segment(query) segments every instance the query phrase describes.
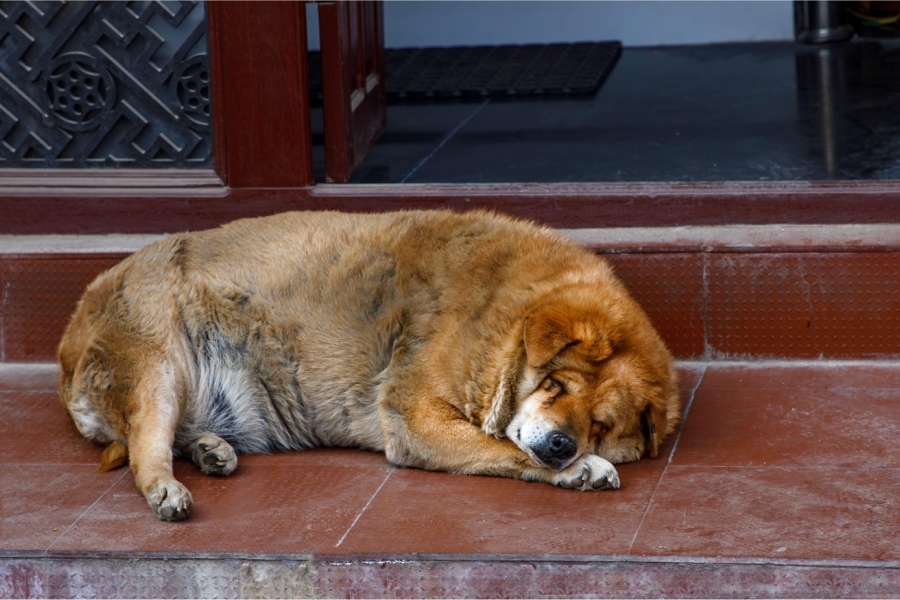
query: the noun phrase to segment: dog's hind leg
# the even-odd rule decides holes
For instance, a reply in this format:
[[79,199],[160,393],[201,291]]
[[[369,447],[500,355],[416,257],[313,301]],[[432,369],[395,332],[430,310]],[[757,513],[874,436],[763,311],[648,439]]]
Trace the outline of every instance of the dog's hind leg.
[[135,387],[134,412],[129,416],[128,446],[129,462],[134,473],[136,485],[146,499],[151,508],[160,519],[172,521],[185,519],[189,515],[192,505],[192,497],[188,489],[174,478],[172,470],[173,445],[180,416],[180,390],[172,368],[164,361],[147,370]]
[[227,441],[212,433],[204,433],[191,441],[185,446],[184,451],[205,474],[228,476],[237,468],[237,455],[233,448]]

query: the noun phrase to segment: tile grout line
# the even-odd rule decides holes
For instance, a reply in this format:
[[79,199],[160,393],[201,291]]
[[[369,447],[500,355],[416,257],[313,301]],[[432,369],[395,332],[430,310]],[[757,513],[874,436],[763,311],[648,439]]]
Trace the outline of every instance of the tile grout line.
[[419,161],[403,178],[399,183],[401,184],[405,183],[438,152],[470,121],[491,101],[489,97],[475,110],[465,119],[446,135],[429,154]]
[[391,467],[383,481],[375,491],[371,497],[335,545],[335,549],[340,546],[352,530],[363,515],[368,509],[375,498],[391,476],[395,471],[397,467],[391,466]]
[[708,362],[712,356],[712,352],[710,348],[710,307],[709,276],[710,260],[708,252],[704,251],[701,254],[702,286],[702,300],[703,304],[702,309],[703,339],[703,356]]
[[666,464],[654,489],[651,495],[644,513],[637,527],[634,535],[629,546],[627,554],[631,555],[634,544],[642,528],[644,522],[652,506],[656,494],[672,462],[683,431],[697,392],[705,376],[708,367],[704,367],[703,371],[692,391],[682,419],[682,427],[676,438]]
[[125,469],[121,475],[88,507],[77,517],[73,523],[69,526],[46,548],[45,552],[49,552],[63,537],[67,535],[70,530],[74,528],[81,519],[97,504],[126,476],[130,469]]

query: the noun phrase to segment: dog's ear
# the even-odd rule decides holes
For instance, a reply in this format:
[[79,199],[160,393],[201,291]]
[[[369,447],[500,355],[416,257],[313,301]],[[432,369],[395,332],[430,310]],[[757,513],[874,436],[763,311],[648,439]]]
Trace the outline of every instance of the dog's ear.
[[667,411],[665,403],[661,400],[657,401],[651,400],[642,414],[642,425],[645,441],[645,454],[651,458],[655,458],[658,456],[659,448],[667,432]]
[[525,360],[520,348],[517,344],[511,350],[506,363],[500,371],[500,375],[497,379],[497,388],[481,416],[481,429],[487,434],[499,438],[505,437],[506,427],[512,420],[516,402],[516,389],[522,376]]
[[540,309],[526,319],[524,333],[524,343],[528,365],[535,368],[545,365],[564,350],[571,347],[589,361],[600,362],[612,354],[612,347],[608,338],[599,325],[583,319],[574,320],[561,309]]

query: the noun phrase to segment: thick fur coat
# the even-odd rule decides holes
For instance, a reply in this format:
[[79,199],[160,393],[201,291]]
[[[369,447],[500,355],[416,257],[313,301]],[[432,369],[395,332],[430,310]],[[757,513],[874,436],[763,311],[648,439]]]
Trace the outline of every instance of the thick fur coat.
[[102,469],[130,462],[138,487],[160,519],[185,519],[192,505],[191,493],[171,475],[172,452],[190,456],[205,473],[227,475],[237,467],[237,454],[295,450],[319,446],[346,446],[382,451],[396,465],[462,473],[507,476],[590,490],[620,486],[613,464],[655,454],[663,437],[674,429],[680,414],[675,374],[669,353],[648,320],[604,260],[548,229],[490,214],[435,211],[364,215],[306,211],[238,221],[214,230],[176,235],[146,247],[97,278],[86,290],[60,344],[61,398],[82,434],[105,445]]

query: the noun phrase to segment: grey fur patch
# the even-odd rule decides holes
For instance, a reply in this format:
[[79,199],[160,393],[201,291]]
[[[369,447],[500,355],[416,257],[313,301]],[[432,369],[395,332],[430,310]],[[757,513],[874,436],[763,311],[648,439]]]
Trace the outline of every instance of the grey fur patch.
[[114,432],[102,418],[88,398],[82,395],[78,395],[74,399],[67,403],[68,412],[75,423],[80,433],[85,437],[101,443],[107,443],[112,442],[115,438]]
[[224,335],[208,335],[197,357],[197,380],[195,395],[178,435],[179,440],[183,445],[204,432],[210,432],[226,440],[240,453],[264,453],[276,450],[295,450],[314,446],[319,443],[309,432],[303,412],[304,403],[299,388],[295,386],[274,384],[280,379],[292,379],[292,373],[260,373],[266,370],[243,345],[234,345]]

